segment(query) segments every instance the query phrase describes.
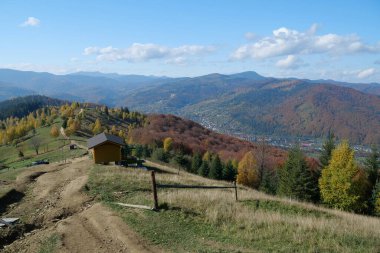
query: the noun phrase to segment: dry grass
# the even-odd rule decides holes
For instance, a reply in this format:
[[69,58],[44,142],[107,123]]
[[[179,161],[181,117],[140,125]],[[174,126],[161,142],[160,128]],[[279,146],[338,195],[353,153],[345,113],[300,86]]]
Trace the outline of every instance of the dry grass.
[[[239,201],[235,202],[233,189],[201,189],[160,189],[158,194],[160,204],[165,204],[167,212],[178,212],[184,214],[187,221],[198,227],[194,231],[200,235],[190,235],[197,241],[203,242],[203,248],[207,249],[208,245],[222,249],[238,247],[241,252],[254,250],[292,252],[296,251],[311,252],[380,252],[380,219],[343,212],[293,200],[271,196],[243,187],[238,188]],[[151,204],[150,181],[150,173],[146,171],[126,169],[109,166],[107,170],[103,169],[99,177],[105,179],[101,182],[118,180],[124,184],[129,184],[126,196],[116,200],[135,202],[132,204]],[[158,183],[209,185],[228,185],[229,183],[207,179],[181,171],[179,175],[175,169],[169,167],[148,162],[147,165],[160,169],[163,173],[156,173],[156,179]],[[150,216],[142,211],[124,210],[120,211],[127,217],[126,221],[136,225],[142,234],[149,237],[140,226],[146,218],[151,221],[149,230],[154,229],[153,223],[159,224],[171,221],[172,217],[166,217],[165,211],[157,216]],[[171,238],[164,238],[168,248],[178,252],[184,250],[187,246],[170,242]],[[207,235],[214,234],[201,225],[209,226],[213,231],[219,231],[207,242],[201,241],[203,230]],[[114,188],[121,192],[123,187],[114,182]],[[177,213],[170,213],[179,219]],[[127,215],[133,213],[134,218]],[[191,248],[198,247],[195,243]]]

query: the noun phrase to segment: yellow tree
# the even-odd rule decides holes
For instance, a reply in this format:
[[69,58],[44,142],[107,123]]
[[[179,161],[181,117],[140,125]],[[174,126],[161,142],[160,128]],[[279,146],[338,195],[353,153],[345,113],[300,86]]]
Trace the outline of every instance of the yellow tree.
[[70,121],[71,118],[70,118],[67,123],[68,128],[67,126],[66,132],[67,131],[68,131],[72,134],[79,130],[80,130],[81,124],[80,126],[80,121],[78,119],[72,120]]
[[204,161],[210,162],[212,157],[211,153],[208,151],[206,151],[203,156],[202,159]]
[[119,130],[118,135],[120,137],[124,139],[125,138],[125,134],[124,134],[123,130]]
[[354,159],[354,152],[350,147],[347,141],[343,141],[337,148],[333,150],[330,162],[326,168],[322,170],[322,174],[319,180],[320,191],[323,202],[328,205],[335,208],[350,211],[361,211],[364,207],[364,202],[363,198],[365,194],[368,183],[363,172],[359,168]]
[[0,145],[2,145],[6,143],[6,136],[4,132],[5,131],[0,131]]
[[238,165],[238,169],[237,182],[244,185],[255,188],[259,188],[259,175],[257,163],[254,154],[250,151],[244,155],[244,156]]
[[67,123],[67,128],[71,126],[72,126],[72,125],[74,121],[72,117],[69,117]]
[[114,135],[118,134],[117,130],[115,125],[113,125],[111,129],[111,133]]
[[50,133],[51,137],[56,138],[59,136],[59,130],[56,125],[53,125],[50,131]]
[[94,126],[92,130],[94,134],[98,134],[98,133],[102,132],[102,127],[101,123],[99,119],[96,119]]
[[173,139],[170,137],[168,137],[164,139],[164,143],[163,144],[165,153],[166,152],[168,152],[172,150],[173,146]]

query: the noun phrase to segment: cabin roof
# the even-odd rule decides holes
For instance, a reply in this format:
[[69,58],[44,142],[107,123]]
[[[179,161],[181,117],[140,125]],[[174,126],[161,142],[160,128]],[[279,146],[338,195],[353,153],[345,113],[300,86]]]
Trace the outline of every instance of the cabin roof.
[[97,135],[89,139],[88,138],[87,145],[89,149],[94,148],[94,147],[106,142],[111,142],[116,144],[122,146],[125,144],[122,138],[121,138],[117,136],[104,133],[101,133]]

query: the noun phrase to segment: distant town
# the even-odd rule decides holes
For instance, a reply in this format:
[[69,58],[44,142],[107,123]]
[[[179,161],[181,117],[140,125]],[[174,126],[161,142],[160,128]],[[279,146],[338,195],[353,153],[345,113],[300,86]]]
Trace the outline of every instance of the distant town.
[[[285,149],[290,149],[295,145],[299,144],[302,150],[309,156],[314,157],[318,157],[318,155],[322,149],[322,146],[324,142],[324,138],[305,137],[283,136],[259,135],[253,134],[249,134],[238,132],[232,132],[225,129],[218,128],[216,125],[202,118],[199,122],[203,126],[214,131],[229,135],[234,136],[238,138],[252,142],[258,142],[264,139],[265,142],[272,146],[279,147]],[[355,151],[356,158],[360,161],[364,158],[371,152],[371,148],[369,145],[365,145],[353,144],[352,147]]]

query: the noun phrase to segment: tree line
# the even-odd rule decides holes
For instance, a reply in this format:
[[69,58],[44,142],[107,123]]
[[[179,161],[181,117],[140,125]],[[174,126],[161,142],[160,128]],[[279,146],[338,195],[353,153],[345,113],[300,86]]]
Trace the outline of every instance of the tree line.
[[176,145],[170,136],[161,141],[157,141],[152,145],[133,144],[132,154],[139,158],[149,158],[174,165],[191,173],[218,180],[235,181],[241,184],[267,193],[320,204],[341,210],[374,215],[380,215],[380,186],[379,171],[380,165],[379,152],[375,146],[362,167],[355,159],[354,151],[346,140],[336,144],[334,134],[329,134],[323,145],[319,158],[313,159],[307,158],[298,145],[289,150],[287,159],[275,169],[270,169],[265,163],[265,146],[259,144],[259,148],[255,152],[251,151],[247,152],[240,161],[234,160],[222,161],[218,154],[213,154],[207,151],[203,154],[196,152],[192,153],[187,151],[183,145]]

